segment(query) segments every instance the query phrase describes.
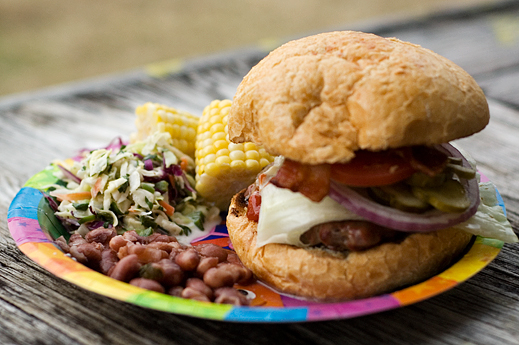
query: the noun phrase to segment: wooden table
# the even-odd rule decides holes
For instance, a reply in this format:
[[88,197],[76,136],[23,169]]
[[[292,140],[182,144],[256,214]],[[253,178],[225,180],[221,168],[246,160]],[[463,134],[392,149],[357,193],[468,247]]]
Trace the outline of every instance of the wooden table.
[[[446,344],[519,344],[519,244],[505,245],[496,259],[478,274],[459,286],[433,298],[405,307],[352,319],[302,323],[267,324],[263,323],[232,323],[206,320],[151,310],[98,295],[57,278],[36,264],[19,251],[9,233],[6,216],[11,201],[26,180],[56,158],[69,157],[81,148],[103,146],[116,136],[127,138],[133,130],[134,106],[149,101],[160,102],[198,114],[213,99],[231,98],[241,78],[267,52],[253,47],[222,55],[184,61],[181,67],[158,76],[140,70],[121,75],[0,99],[0,215],[0,344],[163,344],[168,343],[239,344],[310,343],[330,344],[421,343]],[[480,168],[497,186],[507,206],[509,219],[517,233],[519,222],[519,48],[519,2],[511,1],[489,7],[451,12],[401,23],[370,24],[356,29],[399,38],[423,45],[453,60],[474,76],[488,96],[492,118],[487,130],[459,143],[477,159]]]

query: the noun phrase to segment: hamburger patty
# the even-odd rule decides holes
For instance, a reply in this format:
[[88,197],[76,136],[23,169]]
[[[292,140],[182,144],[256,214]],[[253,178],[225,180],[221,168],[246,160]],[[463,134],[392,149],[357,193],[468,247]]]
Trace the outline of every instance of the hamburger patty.
[[384,242],[399,240],[405,236],[405,233],[386,228],[367,221],[350,220],[344,221],[330,222],[316,225],[301,235],[301,241],[305,244],[312,246],[321,244],[334,251],[362,251],[376,246]]

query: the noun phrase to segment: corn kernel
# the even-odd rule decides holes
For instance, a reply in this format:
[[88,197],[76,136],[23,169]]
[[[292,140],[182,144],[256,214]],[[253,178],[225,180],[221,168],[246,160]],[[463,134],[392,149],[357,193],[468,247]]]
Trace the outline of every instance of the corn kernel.
[[256,144],[251,142],[248,142],[244,144],[244,147],[246,151],[253,150],[258,150],[257,146]]
[[224,131],[224,125],[220,123],[216,124],[215,124],[210,127],[210,131],[212,134]]
[[246,156],[244,152],[242,151],[236,150],[232,150],[234,151],[230,151],[229,156],[230,157],[232,161],[238,160],[243,161],[246,159]]
[[214,147],[218,150],[223,149],[227,149],[228,147],[228,142],[225,140],[218,140],[213,143]]
[[217,132],[219,133],[214,133],[211,137],[214,141],[221,140],[226,140],[224,141],[228,142],[226,139],[226,133],[224,132]]
[[252,171],[259,172],[260,169],[260,165],[258,161],[256,160],[248,159],[245,161],[247,169],[251,170]]
[[234,169],[246,169],[246,163],[242,160],[232,160],[230,167]]
[[244,151],[244,145],[241,143],[238,144],[234,143],[229,143],[229,145],[228,147],[230,151]]
[[265,158],[261,158],[260,160],[260,164],[261,168],[263,168],[270,164],[272,162],[270,161],[269,160]]
[[221,149],[217,151],[216,156],[219,157],[225,156],[229,158],[229,159],[231,162],[231,158],[229,157],[229,153],[230,153],[228,149],[224,148],[225,149]]
[[260,155],[259,155],[258,151],[254,150],[250,150],[245,153],[247,159],[254,160],[258,160],[260,159]]
[[214,163],[216,160],[216,156],[217,158],[216,154],[210,154],[206,156],[203,159],[204,164],[207,165],[211,163]]
[[215,163],[219,165],[226,165],[231,163],[231,161],[230,157],[226,155],[227,156],[217,156]]

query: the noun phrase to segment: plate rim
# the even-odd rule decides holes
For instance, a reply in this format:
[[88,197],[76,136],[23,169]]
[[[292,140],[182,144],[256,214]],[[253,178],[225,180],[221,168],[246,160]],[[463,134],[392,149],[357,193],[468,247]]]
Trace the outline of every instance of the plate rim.
[[[9,230],[19,249],[33,261],[55,276],[89,291],[114,299],[148,308],[171,313],[220,321],[277,323],[318,321],[353,318],[407,306],[433,297],[449,290],[466,281],[486,267],[499,253],[504,243],[503,241],[477,236],[461,258],[442,272],[422,282],[388,293],[364,299],[330,303],[301,302],[301,305],[279,307],[245,306],[235,306],[185,299],[147,290],[116,280],[91,269],[77,262],[63,252],[45,235],[35,214],[42,196],[40,189],[44,189],[44,184],[49,182],[49,175],[53,162],[45,168],[31,177],[18,192],[9,207],[7,220]],[[506,213],[503,201],[496,188],[499,204]]]

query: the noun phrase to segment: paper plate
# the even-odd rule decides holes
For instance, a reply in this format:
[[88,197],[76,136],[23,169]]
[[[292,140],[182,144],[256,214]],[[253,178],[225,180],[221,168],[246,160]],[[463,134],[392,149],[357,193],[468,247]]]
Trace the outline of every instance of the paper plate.
[[[456,286],[479,272],[497,256],[503,245],[502,241],[487,238],[477,237],[465,255],[457,262],[443,272],[421,283],[390,293],[370,298],[338,303],[318,303],[301,300],[278,294],[259,283],[240,287],[252,297],[251,306],[242,307],[189,300],[145,290],[113,279],[86,267],[67,256],[51,241],[60,235],[60,226],[39,190],[56,181],[53,172],[53,166],[49,167],[29,179],[13,200],[8,211],[8,224],[11,234],[19,249],[31,259],[56,276],[87,290],[122,301],[157,310],[207,319],[237,322],[268,322],[272,323],[291,322],[301,322],[351,318],[406,306],[435,296]],[[214,243],[227,248],[230,243],[225,226],[220,224],[210,234],[196,241]],[[501,207],[505,208],[502,199],[498,195]]]

